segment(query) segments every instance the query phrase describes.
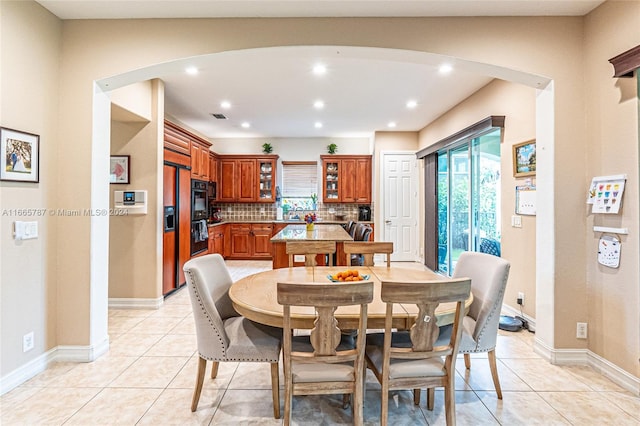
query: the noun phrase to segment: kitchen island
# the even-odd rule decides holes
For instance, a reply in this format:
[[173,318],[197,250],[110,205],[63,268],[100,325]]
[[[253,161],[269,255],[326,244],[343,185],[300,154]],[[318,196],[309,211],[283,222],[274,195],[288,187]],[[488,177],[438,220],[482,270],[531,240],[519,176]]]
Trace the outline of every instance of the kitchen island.
[[[336,252],[335,265],[345,266],[346,262],[343,247],[343,241],[353,241],[351,236],[347,233],[341,225],[323,224],[316,223],[313,231],[307,231],[305,224],[288,225],[271,238],[273,253],[273,269],[284,268],[288,267],[288,256],[286,252],[286,241],[336,241]],[[316,259],[318,265],[325,265],[325,261],[324,256],[318,255]],[[304,260],[301,258],[299,262],[294,262],[294,266],[304,266]]]

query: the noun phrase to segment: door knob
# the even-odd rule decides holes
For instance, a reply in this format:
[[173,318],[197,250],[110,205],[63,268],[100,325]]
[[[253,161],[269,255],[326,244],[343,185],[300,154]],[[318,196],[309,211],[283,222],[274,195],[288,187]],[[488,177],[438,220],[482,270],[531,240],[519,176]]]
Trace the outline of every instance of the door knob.
[[386,225],[387,224],[391,224],[393,222],[390,220],[385,220]]

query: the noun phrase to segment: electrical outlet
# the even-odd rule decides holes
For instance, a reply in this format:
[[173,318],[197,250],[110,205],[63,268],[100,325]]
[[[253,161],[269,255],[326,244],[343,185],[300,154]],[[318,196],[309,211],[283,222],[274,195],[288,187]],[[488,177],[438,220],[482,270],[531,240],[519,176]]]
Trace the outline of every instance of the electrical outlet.
[[34,333],[33,331],[28,333],[23,336],[23,352],[26,352],[33,349],[34,347]]
[[587,339],[588,332],[588,328],[587,323],[578,322],[577,325],[576,337],[580,339]]
[[524,305],[524,302],[525,296],[523,292],[518,292],[517,300],[517,304],[520,305]]

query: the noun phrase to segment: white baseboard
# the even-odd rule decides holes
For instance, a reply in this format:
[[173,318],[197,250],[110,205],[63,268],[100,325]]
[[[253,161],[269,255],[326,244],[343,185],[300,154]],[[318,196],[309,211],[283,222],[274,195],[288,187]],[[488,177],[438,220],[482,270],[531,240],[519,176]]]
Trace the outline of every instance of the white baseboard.
[[48,365],[56,359],[57,348],[54,348],[21,366],[1,378],[0,379],[0,395],[4,394],[27,381],[47,369]]
[[501,312],[506,315],[513,316],[519,316],[527,320],[529,326],[529,330],[534,331],[536,330],[536,322],[535,318],[530,317],[523,313],[521,314],[519,309],[503,304]]
[[155,299],[137,298],[108,298],[108,307],[115,309],[158,309],[163,306],[164,300],[163,296]]
[[47,369],[50,364],[57,361],[64,362],[90,362],[95,360],[109,350],[109,340],[107,337],[104,341],[96,345],[86,346],[70,346],[66,345],[56,347],[48,351],[34,359],[14,370],[5,376],[0,378],[0,395],[4,394],[27,381]]
[[552,364],[559,365],[588,365],[621,387],[631,392],[636,396],[640,396],[640,378],[629,373],[591,351],[587,349],[557,349],[551,348],[536,338],[534,344],[534,351]]

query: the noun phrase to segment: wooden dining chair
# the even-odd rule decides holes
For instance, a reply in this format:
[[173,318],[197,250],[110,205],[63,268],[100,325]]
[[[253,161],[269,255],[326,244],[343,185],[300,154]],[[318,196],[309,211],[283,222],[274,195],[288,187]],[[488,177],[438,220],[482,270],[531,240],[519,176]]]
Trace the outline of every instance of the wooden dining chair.
[[[277,287],[277,302],[283,306],[284,323],[283,328],[283,366],[285,386],[284,425],[290,425],[293,399],[293,395],[328,394],[337,394],[350,395],[354,425],[363,425],[364,361],[364,339],[357,339],[354,347],[352,336],[342,336],[335,314],[336,307],[359,305],[359,321],[358,332],[360,336],[365,336],[367,325],[367,306],[373,299],[373,282],[346,283],[337,285],[332,283],[288,283],[278,282]],[[291,306],[307,306],[316,308],[317,317],[309,336],[292,336]]]
[[[366,362],[382,386],[381,393],[381,425],[386,426],[388,417],[389,391],[393,389],[414,389],[414,404],[420,405],[420,388],[427,387],[427,407],[433,410],[433,393],[428,392],[435,387],[445,387],[445,408],[447,425],[455,425],[455,365],[462,328],[462,320],[465,314],[464,304],[470,293],[471,280],[467,278],[460,278],[455,280],[416,282],[403,282],[381,281],[381,300],[387,303],[384,333],[375,333],[367,335],[366,351]],[[434,346],[439,333],[435,311],[439,303],[456,302],[456,310],[452,332],[449,340],[441,346]],[[392,332],[393,304],[416,304],[419,310],[414,324],[409,331]]]
[[321,254],[326,256],[328,266],[333,266],[333,256],[336,252],[336,241],[286,241],[286,252],[289,257],[289,267],[294,267],[294,255],[305,255],[305,266],[316,266],[316,255]]
[[391,267],[391,263],[390,257],[393,252],[393,242],[373,242],[345,241],[343,244],[343,249],[346,256],[346,265],[353,265],[352,259],[362,259],[362,265],[357,266],[374,266],[374,254],[386,254],[386,259],[387,267]]

